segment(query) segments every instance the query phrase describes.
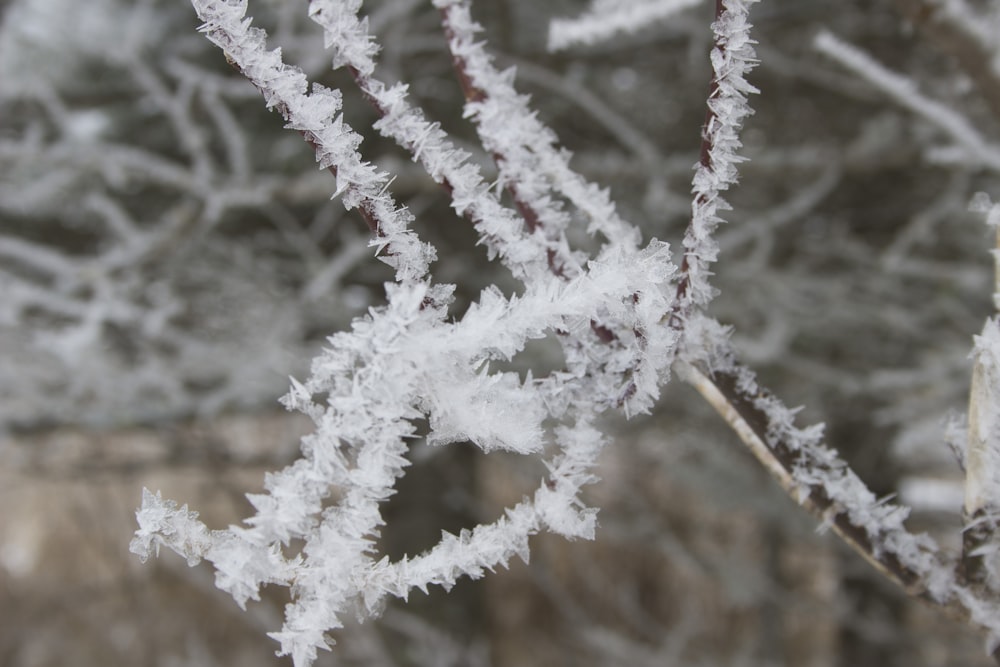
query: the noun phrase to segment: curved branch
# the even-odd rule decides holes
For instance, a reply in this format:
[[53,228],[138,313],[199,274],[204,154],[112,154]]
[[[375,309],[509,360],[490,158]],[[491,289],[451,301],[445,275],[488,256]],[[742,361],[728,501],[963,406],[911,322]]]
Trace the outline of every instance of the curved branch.
[[[910,509],[876,497],[837,453],[822,442],[822,424],[801,430],[793,424],[795,410],[788,408],[766,388],[759,384],[753,372],[737,361],[731,348],[718,336],[714,336],[712,357],[710,361],[680,360],[675,364],[676,373],[704,397],[791,497],[810,511],[883,575],[910,595],[940,607],[951,616],[976,624],[988,631],[994,644],[1000,635],[1000,605],[985,587],[956,579],[956,560],[943,552],[928,535],[911,533],[904,524]],[[720,325],[710,321],[702,324],[718,329]]]

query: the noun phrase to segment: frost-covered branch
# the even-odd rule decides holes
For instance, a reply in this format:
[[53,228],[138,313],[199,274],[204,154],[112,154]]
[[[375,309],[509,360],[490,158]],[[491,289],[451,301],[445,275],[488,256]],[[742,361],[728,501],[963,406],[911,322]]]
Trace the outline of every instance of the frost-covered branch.
[[693,201],[691,218],[683,240],[684,253],[678,286],[678,311],[672,315],[672,326],[677,326],[696,308],[702,308],[710,302],[716,292],[709,282],[710,264],[717,260],[718,246],[714,233],[718,225],[724,221],[718,214],[730,207],[721,194],[737,182],[737,165],[744,160],[736,153],[742,145],[738,134],[744,121],[753,112],[748,103],[748,94],[760,92],[746,80],[745,76],[757,62],[750,33],[749,8],[757,0],[716,0],[716,19],[712,26],[715,41],[711,56],[713,74],[708,98],[706,116],[702,131],[701,151],[692,186]]
[[[555,133],[541,123],[528,106],[529,97],[517,93],[513,86],[515,69],[497,70],[482,44],[474,40],[481,28],[471,18],[471,3],[466,0],[439,0],[443,25],[456,72],[466,98],[465,115],[473,119],[484,148],[491,152],[499,168],[499,183],[509,191],[525,221],[527,235],[544,240],[549,271],[560,279],[569,280],[578,275],[585,255],[570,251],[565,235],[572,218],[563,202],[583,216],[589,234],[601,233],[606,240],[603,251],[629,255],[637,251],[639,232],[619,216],[607,190],[587,181],[569,165],[571,154],[558,148]],[[603,372],[630,378],[617,391],[614,403],[628,412],[645,411],[650,406],[643,401],[657,381],[643,370],[644,347],[648,336],[657,336],[658,332],[636,327],[625,333],[626,339],[638,342],[632,353],[635,359],[627,368],[605,366]],[[598,316],[591,320],[591,329],[601,342],[620,350],[623,344],[611,323]],[[563,339],[562,343],[568,359],[589,357],[578,341]],[[632,301],[638,306],[640,295],[635,294]]]
[[[661,247],[654,246],[632,260],[637,263],[626,273],[618,263],[595,264],[588,275],[560,288],[551,283],[509,302],[496,291],[484,292],[478,304],[456,323],[444,324],[444,308],[430,306],[426,285],[391,287],[389,307],[355,323],[353,332],[333,336],[331,350],[314,362],[313,375],[305,384],[294,383],[285,405],[308,414],[316,422],[317,432],[303,440],[303,458],[266,480],[267,494],[251,496],[258,515],[248,521],[252,527],[210,532],[185,511],[148,493],[139,514],[143,526],[132,549],[145,558],[161,542],[195,561],[205,557],[217,565],[217,584],[242,604],[257,597],[261,583],[295,583],[296,601],[287,613],[285,628],[274,636],[298,664],[308,664],[325,644],[322,633],[340,626],[339,615],[357,601],[371,614],[386,594],[405,597],[410,588],[438,584],[449,587],[460,573],[475,577],[525,551],[526,539],[542,527],[571,536],[592,536],[594,512],[582,509],[577,497],[603,441],[584,416],[601,402],[591,383],[572,372],[543,381],[522,383],[513,373],[488,374],[480,370],[491,358],[510,358],[530,339],[557,328],[577,337],[596,313],[611,308],[630,318],[630,294],[647,294],[670,273]],[[426,413],[433,430],[428,440],[441,444],[468,439],[487,450],[497,448],[528,454],[541,452],[546,417],[564,418],[569,410],[572,420],[554,433],[562,451],[548,464],[549,476],[530,502],[519,505],[494,524],[456,538],[448,537],[423,557],[394,563],[376,559],[373,545],[382,523],[377,506],[392,493],[393,484],[405,467],[406,440],[414,435],[411,420]],[[305,541],[300,557],[281,557],[279,547],[299,538]],[[344,498],[334,509],[323,510],[325,498],[338,486]],[[650,363],[665,363],[667,350],[651,350]],[[328,390],[326,407],[312,402],[311,395]],[[644,315],[655,321],[666,301]]]
[[[561,198],[583,215],[589,234],[600,232],[609,244],[620,245],[628,252],[633,252],[639,241],[637,230],[620,218],[606,190],[585,180],[569,166],[570,152],[558,148],[556,135],[541,122],[528,105],[529,97],[519,94],[513,87],[516,68],[498,71],[481,43],[476,41],[476,35],[482,28],[472,20],[469,1],[465,0],[438,0],[450,49],[466,99],[465,115],[474,120],[484,147],[496,158],[500,172],[500,183],[510,191],[527,223],[529,232],[538,231],[556,245],[551,249],[556,259],[566,255],[564,232],[570,221]],[[572,264],[564,268],[557,262],[551,268],[556,273],[568,271],[567,277],[573,277]]]
[[[217,583],[242,605],[266,582],[291,586],[294,594],[283,629],[273,635],[298,665],[310,663],[347,610],[359,604],[365,615],[376,611],[387,594],[405,598],[412,587],[451,586],[459,575],[477,576],[527,551],[527,537],[543,529],[581,538],[594,535],[594,514],[578,498],[605,438],[591,423],[629,385],[628,405],[634,410],[649,409],[667,369],[677,337],[658,323],[671,306],[673,268],[666,245],[654,241],[641,251],[615,235],[585,269],[554,273],[547,253],[531,249],[539,237],[531,224],[518,225],[439,129],[406,103],[402,88],[386,89],[372,77],[374,51],[355,2],[313,2],[309,11],[335,46],[334,65],[346,65],[382,116],[379,129],[405,147],[451,192],[456,209],[474,220],[482,238],[526,284],[523,296],[506,298],[493,287],[457,321],[446,320],[452,287],[423,281],[428,257],[405,231],[408,220],[393,207],[384,182],[356,153],[357,143],[338,118],[340,94],[314,86],[309,94],[304,75],[265,47],[265,34],[248,26],[245,5],[208,1],[194,3],[209,35],[295,129],[315,147],[322,167],[332,167],[346,206],[359,205],[376,225],[376,241],[388,243],[398,282],[387,286],[388,305],[355,322],[352,332],[332,336],[330,349],[314,361],[312,376],[304,383],[294,382],[285,405],[311,416],[318,430],[302,441],[302,459],[266,479],[266,493],[250,497],[258,512],[247,527],[212,532],[186,510],[147,492],[133,550],[145,558],[163,543],[195,561],[205,558],[217,565]],[[413,420],[423,417],[430,423],[430,445],[469,440],[485,450],[502,449],[522,454],[540,454],[548,441],[557,451],[546,463],[548,474],[532,498],[515,506],[494,523],[443,540],[424,555],[393,562],[378,558],[375,546],[382,522],[379,507],[404,471],[408,439],[414,436]],[[539,379],[491,371],[490,362],[511,359],[532,339],[557,333],[567,340],[567,369]],[[607,196],[567,174],[564,194],[572,203],[593,208],[607,205]],[[623,344],[611,347],[591,334],[597,320]],[[547,140],[542,154],[554,159],[561,179],[569,168]],[[289,557],[282,550],[302,539],[302,551]],[[340,489],[341,501],[327,508],[334,488]],[[464,29],[462,21],[450,16],[455,34]],[[480,76],[469,58],[469,78]],[[327,393],[324,405],[312,398]],[[534,141],[530,135],[513,144]]]
[[[263,94],[268,107],[276,109],[288,123],[285,127],[299,131],[314,149],[321,168],[330,170],[337,178],[337,192],[348,209],[358,208],[376,237],[372,244],[385,249],[384,261],[394,267],[400,280],[418,280],[424,276],[436,255],[432,247],[418,240],[409,228],[413,216],[405,209],[397,206],[386,190],[390,178],[361,158],[356,149],[362,138],[348,126],[341,116],[341,95],[316,83],[310,86],[302,70],[283,63],[279,49],[269,51],[266,47],[266,33],[258,28],[253,28],[245,17],[246,3],[205,2],[194,4],[205,24],[202,28],[211,41],[224,50],[226,56]],[[367,42],[353,42],[360,51],[372,48]]]
[[[707,399],[785,488],[886,576],[912,594],[952,610],[1000,637],[997,605],[981,582],[956,578],[955,565],[930,538],[906,530],[907,509],[877,498],[839,455],[822,442],[822,427],[798,429],[793,414],[735,359],[725,328],[703,313],[717,292],[710,279],[719,250],[715,235],[728,204],[722,196],[737,183],[741,132],[755,88],[745,77],[757,62],[748,14],[756,0],[717,0],[710,57],[712,72],[680,270],[673,265],[668,245],[654,239],[643,247],[639,230],[621,218],[607,191],[570,168],[571,157],[514,87],[515,70],[499,71],[480,39],[468,0],[436,0],[450,55],[481,147],[497,162],[497,180],[490,184],[458,141],[414,102],[406,84],[387,84],[376,75],[379,46],[360,14],[361,0],[311,0],[307,15],[321,28],[335,68],[344,68],[378,117],[372,128],[395,143],[446,192],[458,217],[473,224],[480,244],[519,282],[515,295],[489,285],[463,313],[453,306],[454,285],[435,283],[431,272],[436,250],[416,235],[413,213],[394,199],[392,178],[369,163],[361,137],[343,120],[343,93],[313,83],[247,18],[247,0],[192,0],[205,33],[313,150],[321,168],[332,172],[340,203],[364,217],[383,260],[395,269],[395,281],[385,285],[386,303],[354,319],[351,329],[331,336],[304,381],[293,380],[283,404],[310,417],[316,430],[301,440],[301,458],[265,478],[264,492],[248,496],[256,512],[241,525],[214,531],[187,507],[145,491],[132,550],[145,560],[165,545],[194,564],[204,559],[215,564],[217,585],[243,606],[270,583],[291,590],[283,627],[271,635],[297,666],[310,664],[351,611],[364,618],[378,613],[387,599],[437,585],[449,590],[461,576],[477,578],[517,557],[527,560],[530,538],[543,530],[573,538],[594,537],[597,511],[585,505],[581,491],[595,479],[593,467],[608,438],[599,428],[602,415],[617,408],[627,415],[651,409],[673,367]],[[469,441],[480,449],[541,458],[545,471],[535,490],[488,523],[443,538],[424,553],[391,560],[382,550],[382,508],[410,464],[410,446],[419,436],[431,447]],[[249,203],[250,150],[217,82],[200,91],[223,138],[220,157],[207,152],[193,139],[181,147],[190,165],[148,165],[217,212]],[[862,54],[825,35],[819,45],[945,131],[989,166],[990,150],[965,120],[927,101]],[[588,20],[602,17],[602,30],[629,30],[693,2],[594,2]],[[839,181],[838,163],[793,195],[757,229],[774,227],[813,212]],[[563,361],[542,377],[501,370],[542,337],[559,343]],[[39,246],[0,244],[0,254],[20,257],[28,270],[61,277],[77,269]],[[138,66],[131,74],[148,95],[162,102],[175,129],[190,120],[159,75]],[[310,251],[311,233],[279,207],[264,214],[307,262],[324,258]],[[313,299],[359,255],[351,245],[302,289]],[[94,200],[109,233],[130,238],[139,226],[107,201]],[[223,189],[200,180],[218,161],[233,173]],[[977,362],[989,371],[994,345],[983,343]],[[583,21],[585,40],[601,32]],[[979,392],[991,403],[992,379]]]
[[836,451],[823,444],[823,424],[801,429],[794,424],[795,414],[759,382],[755,374],[739,362],[725,340],[725,332],[718,323],[706,319],[693,324],[707,342],[706,355],[693,363],[679,362],[679,375],[705,397],[792,498],[807,508],[872,565],[908,593],[927,600],[988,630],[992,648],[1000,641],[1000,607],[991,589],[957,580],[958,561],[948,557],[928,535],[911,533],[903,524],[911,510],[875,496]]
[[536,273],[535,265],[544,267],[556,253],[555,249],[546,247],[545,240],[522,234],[523,222],[511,211],[502,206],[480,174],[478,167],[470,161],[470,154],[456,146],[439,124],[428,122],[422,111],[407,102],[407,90],[405,85],[388,86],[374,77],[374,48],[347,48],[355,44],[372,44],[366,24],[355,16],[361,3],[313,2],[310,6],[310,17],[324,28],[328,43],[335,51],[334,65],[348,68],[359,87],[382,117],[374,128],[407,150],[434,180],[442,184],[451,195],[454,208],[458,214],[468,217],[476,226],[492,257],[498,255],[517,277],[527,281]]

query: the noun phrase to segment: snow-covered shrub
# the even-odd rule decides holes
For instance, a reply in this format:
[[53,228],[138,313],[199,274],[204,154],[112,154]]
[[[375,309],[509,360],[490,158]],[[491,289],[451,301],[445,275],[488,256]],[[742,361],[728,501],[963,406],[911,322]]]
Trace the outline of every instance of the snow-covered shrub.
[[[378,115],[373,128],[406,151],[425,173],[448,192],[454,212],[473,226],[490,259],[500,262],[517,284],[488,285],[465,310],[455,308],[454,286],[431,279],[436,248],[418,234],[413,213],[392,197],[392,177],[361,157],[361,138],[344,118],[343,93],[314,81],[267,44],[268,34],[250,25],[246,1],[194,0],[205,33],[293,130],[314,149],[318,163],[334,175],[334,196],[367,222],[378,257],[396,272],[385,301],[330,338],[305,381],[294,381],[283,403],[313,419],[315,432],[302,440],[301,459],[266,478],[264,493],[249,497],[257,512],[244,525],[211,531],[186,507],[146,491],[132,550],[144,559],[166,545],[194,564],[205,558],[216,566],[216,583],[244,606],[268,583],[292,590],[283,628],[272,635],[298,665],[310,664],[346,614],[375,615],[386,599],[435,584],[450,588],[460,576],[478,577],[517,556],[527,560],[530,536],[545,530],[578,539],[594,537],[596,512],[581,500],[581,488],[595,479],[594,462],[607,439],[599,429],[601,415],[617,410],[628,416],[649,411],[672,375],[695,387],[787,491],[887,577],[908,590],[1000,636],[992,531],[995,505],[996,324],[991,321],[977,340],[969,436],[966,551],[957,557],[905,527],[908,508],[877,497],[825,441],[822,426],[796,427],[794,415],[736,356],[729,329],[706,312],[717,291],[710,281],[719,250],[717,228],[729,207],[722,195],[736,183],[748,96],[757,92],[745,77],[757,62],[749,19],[752,0],[718,0],[712,25],[711,76],[699,158],[695,164],[686,232],[678,250],[643,234],[619,215],[607,192],[570,168],[570,157],[514,88],[514,69],[499,70],[481,41],[467,0],[437,0],[442,28],[480,145],[496,161],[496,180],[487,180],[471,154],[411,101],[405,84],[387,84],[376,76],[377,47],[356,1],[313,0],[307,12],[321,28],[335,68],[344,70]],[[392,561],[376,549],[383,523],[380,508],[409,464],[405,453],[424,419],[432,446],[469,441],[483,449],[542,457],[547,471],[533,495],[508,508],[497,521],[443,539],[424,555]],[[816,48],[894,100],[932,134],[926,160],[996,172],[997,150],[967,118],[931,98],[864,52],[825,32],[816,38]],[[580,19],[553,22],[550,46],[595,43],[689,9],[691,2],[596,1]],[[503,370],[531,341],[545,337],[558,341],[565,363],[541,376]],[[823,171],[764,228],[811,211],[830,192],[831,172]],[[954,2],[939,11],[988,45],[963,3]],[[875,127],[857,145],[855,160],[877,145],[885,128]],[[42,269],[50,266],[38,252],[26,252]]]

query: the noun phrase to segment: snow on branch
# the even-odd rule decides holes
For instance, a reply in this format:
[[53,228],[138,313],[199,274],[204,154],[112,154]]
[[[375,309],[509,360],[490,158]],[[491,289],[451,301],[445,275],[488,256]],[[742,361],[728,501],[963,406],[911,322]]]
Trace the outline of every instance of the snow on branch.
[[[476,35],[483,29],[472,19],[469,0],[436,0],[435,4],[441,9],[448,43],[466,98],[465,115],[474,121],[484,147],[495,156],[500,170],[500,184],[509,189],[532,232],[538,229],[547,238],[562,262],[580,262],[570,258],[563,233],[568,223],[568,216],[560,202],[561,197],[586,218],[589,233],[600,232],[610,244],[622,246],[632,253],[640,241],[638,230],[620,217],[606,190],[586,180],[569,166],[570,152],[558,148],[556,134],[543,124],[529,106],[529,98],[514,89],[515,67],[500,72]],[[571,264],[562,270],[561,263],[552,268],[557,271],[568,270],[571,278],[574,270]]]
[[[499,71],[479,41],[468,0],[435,0],[466,102],[465,111],[499,168],[498,185],[510,192],[514,204],[508,208],[455,141],[409,101],[405,84],[387,85],[375,77],[377,46],[359,12],[361,0],[311,0],[308,15],[322,28],[335,68],[344,67],[379,115],[375,129],[401,146],[450,196],[454,210],[475,226],[481,243],[523,283],[518,295],[508,296],[492,285],[459,317],[449,312],[454,286],[434,283],[429,270],[435,252],[411,230],[412,215],[389,195],[391,181],[361,157],[361,139],[341,116],[341,92],[320,87],[266,46],[267,34],[250,26],[246,0],[192,0],[210,39],[314,149],[321,167],[331,170],[344,205],[361,211],[385,260],[396,269],[396,282],[386,284],[386,304],[354,320],[350,330],[332,335],[304,381],[293,380],[283,404],[312,418],[316,430],[301,440],[301,458],[265,478],[264,492],[247,496],[256,512],[241,525],[213,531],[190,509],[146,490],[130,549],[145,560],[164,545],[194,564],[204,559],[215,564],[217,585],[243,606],[266,584],[288,586],[291,596],[282,628],[271,635],[298,667],[311,664],[345,614],[376,615],[389,595],[405,599],[413,588],[450,587],[462,576],[477,578],[517,557],[528,559],[529,537],[544,530],[577,539],[594,537],[597,513],[580,499],[606,438],[596,423],[606,410],[649,411],[673,366],[700,391],[790,493],[891,579],[911,593],[962,613],[1000,637],[1000,611],[992,598],[962,579],[930,538],[906,530],[907,509],[876,497],[822,438],[822,427],[798,428],[794,411],[777,399],[734,357],[725,328],[702,313],[715,294],[709,278],[719,248],[713,236],[727,205],[722,195],[737,182],[741,126],[752,112],[747,97],[757,91],[745,78],[756,63],[748,16],[754,0],[717,0],[709,93],[682,265],[677,271],[667,245],[654,239],[641,248],[639,231],[619,217],[607,193],[569,168],[570,157],[513,86],[514,70]],[[469,441],[480,448],[542,458],[546,472],[535,491],[491,523],[442,537],[428,552],[391,561],[380,553],[381,509],[407,468],[409,447],[425,419],[429,446]],[[566,365],[540,378],[495,369],[523,351],[529,341],[550,336],[562,345]],[[1000,330],[993,324],[976,344],[990,405],[996,389]],[[837,57],[890,84],[899,83],[856,51],[828,37],[818,41]],[[678,2],[595,2],[591,12],[668,12],[692,3]],[[604,244],[592,255],[572,249],[565,231],[580,218]],[[960,124],[922,103],[904,84],[898,94],[969,142]],[[66,269],[46,253],[7,247],[6,254],[26,254],[37,270],[59,273]],[[993,434],[996,415],[990,409],[969,430]],[[241,150],[234,142],[230,158],[238,165]]]
[[931,150],[928,156],[931,160],[965,163],[972,162],[994,171],[1000,171],[1000,147],[989,143],[964,116],[941,103],[922,94],[911,79],[887,69],[862,50],[841,40],[828,32],[823,32],[816,36],[814,44],[817,49],[867,81],[902,106],[937,128],[947,136],[956,145]]
[[[571,252],[565,234],[573,209],[588,223],[588,234],[600,233],[606,240],[600,254],[630,256],[637,251],[640,238],[639,231],[619,216],[607,190],[587,181],[569,166],[571,154],[558,148],[555,133],[542,123],[528,105],[528,97],[518,93],[513,86],[515,68],[501,71],[496,68],[491,57],[475,38],[481,27],[473,21],[468,0],[437,0],[455,69],[466,96],[465,115],[473,120],[484,147],[492,153],[499,169],[498,181],[511,195],[525,222],[525,232],[532,238],[543,239],[550,273],[563,280],[570,280],[579,274],[585,255]],[[662,346],[673,347],[672,333],[659,327],[616,331],[610,322],[599,316],[591,321],[592,330],[605,345],[603,357],[628,350],[630,340],[637,341],[630,352],[633,360],[625,369],[605,362],[590,365],[590,375],[604,374],[612,384],[616,376],[628,375],[629,381],[615,391],[614,405],[625,408],[627,414],[646,411],[652,406],[648,399],[658,394],[659,370],[651,375],[642,360],[647,351]],[[567,359],[593,360],[580,341],[563,338],[561,342]],[[648,307],[650,302],[637,293],[633,298],[633,305]]]
[[678,311],[676,319],[683,320],[692,309],[705,307],[715,295],[715,290],[710,284],[710,264],[717,260],[718,246],[714,233],[718,225],[724,221],[718,213],[731,208],[721,195],[738,181],[737,165],[744,160],[737,152],[742,145],[738,136],[744,121],[753,111],[748,102],[748,95],[760,92],[746,80],[745,75],[756,65],[755,42],[750,36],[749,9],[757,0],[718,0],[716,19],[712,26],[715,42],[711,53],[712,77],[702,138],[700,161],[695,167],[692,189],[692,215],[683,241],[684,255],[678,292]]
[[[194,0],[193,5],[204,23],[201,29],[209,39],[224,51],[228,60],[261,91],[269,108],[277,109],[288,123],[285,127],[299,131],[314,148],[321,168],[331,170],[337,178],[337,192],[348,209],[359,208],[375,235],[374,246],[385,250],[382,260],[394,267],[400,280],[418,280],[426,274],[430,263],[435,257],[434,248],[418,240],[409,228],[413,216],[404,208],[398,207],[386,191],[389,179],[387,174],[380,173],[357,152],[362,137],[351,129],[341,115],[341,97],[339,92],[316,84],[310,86],[302,70],[282,62],[280,49],[267,50],[265,31],[251,27],[251,19],[246,18],[247,2],[227,2],[223,0]],[[365,52],[373,48],[370,42],[354,41],[348,49]]]
[[491,258],[498,256],[517,278],[524,280],[539,270],[544,271],[548,260],[548,250],[542,240],[521,234],[524,223],[515,213],[500,205],[498,198],[481,176],[478,166],[470,162],[468,152],[458,148],[439,124],[428,121],[421,110],[412,106],[407,100],[407,86],[403,84],[388,86],[373,76],[375,49],[362,47],[372,43],[366,23],[356,16],[361,2],[344,3],[333,0],[316,0],[310,4],[309,16],[324,29],[327,44],[335,53],[334,66],[348,68],[359,87],[381,116],[374,128],[410,152],[433,179],[447,188],[451,194],[453,207],[458,214],[468,217],[476,226]]
[[692,334],[700,332],[705,346],[701,354],[683,358],[677,373],[713,406],[792,498],[807,508],[879,571],[910,594],[931,601],[987,629],[993,648],[1000,640],[1000,606],[991,593],[959,579],[960,562],[944,553],[930,536],[912,533],[903,525],[910,509],[874,495],[837,452],[823,444],[823,424],[800,428],[794,424],[796,413],[760,384],[754,372],[739,362],[726,339],[728,331],[710,318],[698,317],[690,323]]
[[[623,387],[630,387],[628,409],[649,409],[667,372],[678,336],[660,323],[673,306],[673,267],[667,245],[655,241],[639,250],[633,229],[605,245],[595,258],[571,272],[553,272],[547,261],[550,240],[503,207],[440,129],[407,104],[403,87],[386,88],[373,77],[375,50],[364,23],[355,15],[360,3],[317,0],[309,9],[334,49],[334,64],[348,67],[381,116],[378,129],[401,144],[453,195],[456,209],[476,224],[482,238],[525,284],[524,294],[509,298],[489,287],[458,321],[447,318],[452,285],[432,285],[426,273],[428,253],[408,228],[409,216],[391,202],[385,178],[363,162],[356,149],[359,141],[339,117],[340,92],[309,86],[302,72],[281,62],[280,53],[266,50],[264,32],[249,27],[245,3],[194,2],[212,40],[316,150],[322,165],[334,171],[345,205],[360,207],[397,268],[397,283],[387,284],[387,304],[354,321],[352,330],[334,335],[304,384],[294,380],[284,404],[313,418],[317,431],[302,440],[302,458],[265,478],[265,493],[248,496],[257,513],[243,526],[212,532],[190,510],[146,492],[132,549],[145,559],[163,544],[194,562],[205,558],[215,564],[217,585],[243,605],[267,582],[291,586],[293,601],[287,608],[284,628],[272,635],[297,665],[311,664],[346,610],[374,614],[387,594],[405,598],[410,589],[453,585],[458,576],[477,577],[516,556],[527,558],[527,538],[541,529],[585,539],[594,536],[595,513],[578,498],[581,488],[595,479],[590,471],[606,439],[591,423],[602,411],[619,405]],[[550,442],[555,452],[545,463],[548,473],[535,493],[492,524],[444,538],[426,554],[393,562],[378,557],[376,545],[383,522],[379,510],[407,466],[408,441],[415,437],[414,420],[424,418],[430,423],[429,445],[470,441],[485,451],[497,449],[538,456]],[[567,368],[539,379],[490,370],[491,361],[510,360],[532,339],[552,334],[565,340]],[[552,136],[539,153],[553,161],[568,200],[624,226],[607,211],[607,195],[566,172],[566,156],[555,156]],[[594,321],[615,335],[616,346],[594,335]]]
[[548,47],[550,51],[559,51],[573,46],[594,44],[605,41],[621,33],[630,34],[648,28],[652,25],[688,8],[698,5],[703,0],[593,0],[587,11],[582,15],[572,18],[553,19],[549,27]]

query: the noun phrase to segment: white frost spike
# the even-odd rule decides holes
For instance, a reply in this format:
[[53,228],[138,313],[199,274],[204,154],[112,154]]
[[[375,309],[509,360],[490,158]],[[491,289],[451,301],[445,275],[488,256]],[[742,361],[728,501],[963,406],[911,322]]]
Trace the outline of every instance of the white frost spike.
[[569,277],[575,275],[578,261],[569,252],[563,232],[570,218],[559,201],[564,198],[587,219],[589,233],[600,232],[610,245],[621,245],[635,252],[640,240],[638,230],[620,218],[613,203],[605,190],[587,181],[569,166],[570,152],[558,148],[555,133],[539,121],[528,105],[529,98],[518,93],[513,85],[514,69],[498,70],[477,35],[483,29],[472,18],[468,0],[435,0],[435,5],[442,9],[449,38],[449,49],[480,98],[466,102],[465,115],[474,119],[484,148],[502,157],[498,162],[500,184],[510,188],[516,199],[537,215],[538,229],[529,238],[545,235],[550,250],[556,251]]
[[[340,93],[309,83],[278,51],[267,49],[265,32],[251,28],[244,0],[193,0],[211,39],[316,150],[316,158],[336,178],[337,194],[346,206],[359,208],[376,235],[372,243],[396,269],[396,282],[386,287],[386,305],[353,322],[351,330],[333,336],[305,382],[293,381],[284,405],[310,415],[317,429],[301,441],[301,458],[276,473],[267,474],[264,492],[249,496],[256,513],[242,525],[211,532],[192,511],[146,491],[131,549],[145,559],[163,544],[195,563],[208,559],[216,568],[216,583],[242,606],[270,582],[290,588],[281,631],[272,634],[299,667],[312,662],[345,611],[376,614],[388,595],[405,598],[411,588],[450,587],[464,575],[475,579],[516,556],[527,559],[529,537],[544,529],[571,537],[593,537],[597,511],[583,506],[580,490],[595,479],[590,471],[606,439],[592,426],[603,412],[612,407],[628,412],[648,409],[656,398],[685,335],[689,378],[699,378],[698,364],[725,376],[731,402],[725,416],[800,500],[812,502],[865,555],[894,572],[903,584],[943,603],[960,596],[971,617],[996,631],[1000,625],[994,604],[958,585],[929,538],[906,532],[905,509],[877,499],[823,441],[820,427],[801,429],[794,425],[794,412],[759,386],[754,375],[736,362],[717,322],[698,322],[712,294],[709,264],[716,259],[715,229],[727,207],[722,194],[736,182],[740,131],[754,89],[744,77],[755,64],[747,10],[755,0],[717,0],[721,11],[714,25],[713,73],[703,157],[693,178],[692,221],[684,241],[686,272],[681,283],[669,282],[675,276],[665,244],[653,242],[639,251],[641,234],[618,217],[607,193],[569,169],[569,154],[557,148],[555,134],[543,126],[513,86],[514,70],[498,71],[477,35],[468,0],[433,0],[442,11],[447,39],[483,147],[497,158],[497,187],[507,189],[521,214],[504,207],[466,153],[406,101],[406,86],[384,84],[373,77],[377,46],[359,17],[360,0],[310,0],[309,15],[323,27],[335,66],[347,68],[379,116],[376,128],[404,148],[427,173],[451,193],[453,209],[473,221],[490,258],[498,257],[524,285],[515,298],[489,287],[457,322],[447,313],[452,287],[432,284],[427,268],[435,255],[409,228],[411,216],[388,196],[389,180],[359,156],[360,138],[342,118]],[[380,508],[404,473],[416,421],[429,421],[428,443],[440,444],[469,439],[485,451],[496,448],[529,455],[551,453],[545,475],[533,496],[506,510],[496,522],[445,536],[427,553],[393,562],[377,553],[383,523]],[[969,429],[985,467],[995,471],[1000,413],[1000,325],[992,320],[977,341],[974,401],[980,400]],[[536,378],[496,372],[494,362],[509,362],[530,340],[549,335],[563,344],[565,367]],[[599,0],[592,5],[593,13],[615,10],[633,27],[644,17],[678,11],[694,0]],[[956,118],[920,101],[905,85],[897,95],[965,146],[978,142]],[[571,249],[565,230],[577,214],[606,238],[600,250],[591,254]],[[997,480],[982,476],[982,505],[992,511]],[[33,262],[62,273],[67,267],[34,251]],[[715,389],[716,404],[728,396],[702,373],[699,387]]]
[[184,554],[191,566],[198,563],[210,547],[210,537],[203,524],[197,521],[197,512],[188,511],[187,506],[178,508],[175,502],[169,500],[164,501],[159,493],[155,494],[144,488],[141,508],[135,513],[139,527],[130,544],[130,552],[137,554],[144,563],[152,555],[158,555],[160,546],[164,545]]
[[452,205],[456,212],[473,220],[491,257],[498,256],[517,278],[526,279],[533,274],[547,271],[546,262],[548,247],[545,239],[525,238],[522,232],[525,224],[514,212],[501,205],[497,196],[481,176],[478,166],[470,162],[471,154],[458,148],[439,124],[429,122],[421,110],[409,104],[405,84],[389,86],[371,76],[375,69],[374,50],[365,46],[371,43],[366,22],[354,16],[360,2],[340,0],[314,0],[310,4],[310,18],[323,27],[327,42],[333,45],[338,54],[334,62],[335,67],[345,66],[351,69],[358,84],[383,115],[373,126],[376,130],[410,152],[436,182],[446,184],[452,195]]
[[[593,540],[596,527],[597,510],[585,507],[578,497],[582,487],[596,480],[591,471],[605,443],[605,436],[583,418],[572,427],[558,428],[557,436],[564,445],[564,453],[549,464],[551,484],[540,487],[535,496],[535,504],[541,520],[551,531],[570,538],[579,537]],[[574,502],[566,504],[565,497],[573,498]]]
[[[243,527],[211,532],[191,513],[147,493],[134,549],[148,555],[154,544],[164,544],[195,562],[202,557],[216,564],[218,586],[230,592],[241,605],[257,596],[261,583],[294,583],[294,603],[288,607],[284,629],[274,635],[300,665],[308,664],[325,645],[324,632],[340,626],[339,615],[358,604],[373,611],[387,595],[404,597],[410,588],[438,584],[449,588],[460,575],[476,577],[517,555],[525,556],[528,537],[544,528],[570,536],[592,537],[596,513],[582,506],[579,490],[594,479],[590,471],[605,440],[588,422],[607,407],[601,402],[615,391],[612,373],[588,376],[586,363],[575,373],[552,374],[546,381],[521,381],[514,373],[488,373],[484,364],[518,354],[529,340],[555,331],[588,332],[595,317],[620,330],[655,330],[668,307],[669,254],[665,245],[655,243],[635,256],[620,248],[604,253],[586,274],[569,283],[554,279],[529,286],[522,296],[508,299],[493,287],[458,322],[447,322],[444,303],[447,291],[421,284],[387,284],[388,305],[354,322],[352,330],[330,337],[330,348],[314,361],[311,377],[305,383],[293,382],[285,404],[306,411],[318,425],[316,433],[302,440],[302,458],[281,471],[267,475],[264,493],[249,496],[257,512]],[[378,506],[391,495],[406,466],[407,439],[413,436],[412,420],[426,415],[434,428],[427,440],[442,443],[468,438],[484,449],[501,448],[521,453],[538,453],[547,437],[541,425],[549,417],[574,425],[556,429],[557,449],[535,499],[510,509],[502,519],[457,537],[449,536],[425,555],[391,564],[379,560],[373,546],[383,522]],[[638,365],[637,374],[656,378],[665,374],[673,340],[671,336],[651,336],[638,363],[630,351],[593,343],[589,353],[615,369]],[[286,560],[280,546],[303,540],[301,554]],[[324,510],[324,501],[337,486],[343,500]],[[637,400],[648,402],[656,385],[640,388]],[[308,397],[327,392],[325,407]],[[634,307],[636,294],[651,307]]]

